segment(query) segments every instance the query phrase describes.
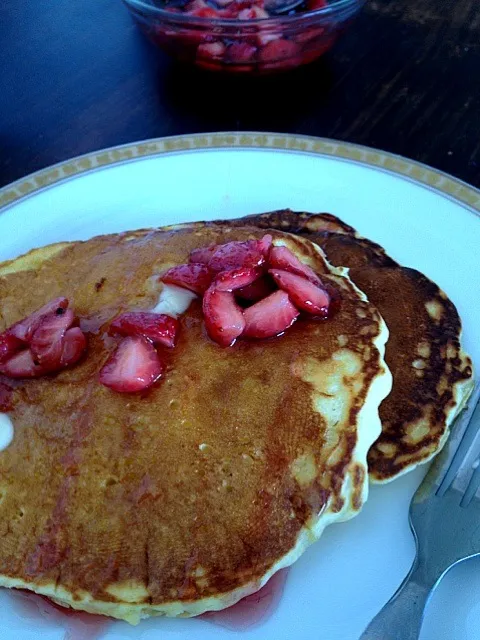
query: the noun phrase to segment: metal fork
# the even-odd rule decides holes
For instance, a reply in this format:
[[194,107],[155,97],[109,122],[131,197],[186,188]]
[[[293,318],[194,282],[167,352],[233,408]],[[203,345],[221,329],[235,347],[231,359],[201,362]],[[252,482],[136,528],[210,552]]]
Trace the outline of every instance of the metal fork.
[[480,483],[480,384],[473,392],[467,408],[458,419],[448,443],[433,463],[429,471],[413,497],[410,507],[409,520],[416,544],[416,555],[411,570],[397,591],[367,627],[359,640],[418,640],[425,608],[432,593],[446,574],[455,564],[480,554],[480,496],[478,490]]

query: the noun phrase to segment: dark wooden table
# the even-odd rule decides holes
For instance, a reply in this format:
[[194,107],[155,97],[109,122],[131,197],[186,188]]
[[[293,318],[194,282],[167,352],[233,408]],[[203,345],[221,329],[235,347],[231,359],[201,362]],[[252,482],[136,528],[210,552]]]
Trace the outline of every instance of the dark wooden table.
[[361,143],[417,159],[480,187],[480,0],[370,0],[347,35],[319,62],[284,76],[257,79],[220,77],[181,67],[150,45],[136,29],[120,0],[0,0],[0,185],[69,157],[105,147],[147,138],[183,133],[235,130],[260,130],[318,135]]

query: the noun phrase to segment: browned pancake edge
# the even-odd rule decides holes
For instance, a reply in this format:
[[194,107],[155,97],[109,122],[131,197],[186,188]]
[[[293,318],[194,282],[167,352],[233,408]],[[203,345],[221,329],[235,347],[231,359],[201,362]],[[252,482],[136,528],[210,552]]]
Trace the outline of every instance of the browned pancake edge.
[[473,372],[471,359],[464,353],[460,342],[462,329],[460,317],[453,303],[439,287],[419,271],[402,266],[388,256],[381,246],[359,235],[354,228],[329,213],[314,214],[286,209],[246,217],[234,222],[240,224],[254,224],[262,228],[280,229],[309,239],[321,246],[332,265],[349,267],[349,275],[384,317],[390,332],[385,357],[394,379],[392,391],[381,405],[382,434],[370,450],[368,458],[370,478],[376,482],[388,482],[432,458],[442,447],[448,436],[450,424],[464,405],[473,387]]

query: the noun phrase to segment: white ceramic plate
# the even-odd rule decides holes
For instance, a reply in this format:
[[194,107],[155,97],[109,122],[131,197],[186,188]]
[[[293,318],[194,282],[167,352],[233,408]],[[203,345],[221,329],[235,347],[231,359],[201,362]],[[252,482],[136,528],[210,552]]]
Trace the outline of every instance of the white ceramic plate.
[[[396,260],[421,270],[437,282],[455,302],[464,321],[465,345],[480,371],[480,193],[459,181],[412,162],[380,152],[331,141],[270,134],[215,134],[152,141],[96,153],[53,167],[0,190],[0,260],[16,256],[34,247],[62,240],[86,239],[96,234],[187,221],[237,216],[284,207],[300,210],[331,212],[356,227],[362,234],[381,243]],[[397,588],[407,571],[415,553],[407,519],[409,501],[424,471],[418,470],[389,485],[372,488],[370,498],[363,512],[351,522],[332,526],[316,544],[311,547],[290,571],[281,603],[272,616],[261,626],[242,632],[244,640],[356,640],[369,620]],[[431,599],[420,640],[480,640],[480,560],[468,561],[452,570]],[[136,628],[120,622],[113,623],[104,637],[110,639],[230,640],[239,634],[200,620],[154,620],[146,621]],[[4,640],[61,640],[66,633],[57,623],[29,621],[19,615],[9,591],[0,592],[0,637]]]

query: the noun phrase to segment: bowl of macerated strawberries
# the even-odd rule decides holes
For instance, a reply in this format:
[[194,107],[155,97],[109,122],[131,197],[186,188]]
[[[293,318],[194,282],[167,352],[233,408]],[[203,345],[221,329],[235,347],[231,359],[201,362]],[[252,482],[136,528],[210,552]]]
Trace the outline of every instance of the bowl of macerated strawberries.
[[314,61],[331,48],[338,37],[345,29],[362,6],[364,0],[124,0],[134,19],[149,38],[161,48],[178,59],[194,64],[203,69],[220,72],[262,74],[288,70]]

